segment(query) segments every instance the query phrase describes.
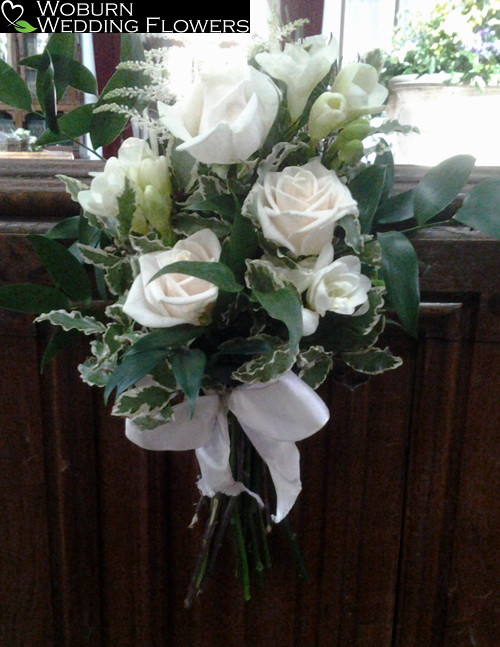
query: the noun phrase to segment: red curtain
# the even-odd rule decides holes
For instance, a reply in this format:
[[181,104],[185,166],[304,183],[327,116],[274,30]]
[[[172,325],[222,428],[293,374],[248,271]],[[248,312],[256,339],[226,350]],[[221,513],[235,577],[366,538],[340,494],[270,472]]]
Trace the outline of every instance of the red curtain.
[[281,5],[281,10],[282,16],[285,21],[294,21],[303,18],[307,18],[309,22],[304,29],[304,35],[309,36],[321,34],[323,17],[324,0],[284,0]]

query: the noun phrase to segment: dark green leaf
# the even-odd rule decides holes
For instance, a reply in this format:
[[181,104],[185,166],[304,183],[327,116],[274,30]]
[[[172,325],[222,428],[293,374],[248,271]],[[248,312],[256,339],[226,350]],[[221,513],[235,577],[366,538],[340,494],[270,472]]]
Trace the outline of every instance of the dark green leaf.
[[207,361],[205,354],[201,351],[196,349],[179,349],[174,352],[171,360],[171,364],[174,375],[178,385],[184,393],[190,405],[191,417],[194,413],[194,410],[201,386]]
[[51,286],[31,284],[16,284],[0,286],[0,307],[24,313],[39,314],[53,310],[70,308],[71,304],[67,296],[55,288]]
[[392,231],[377,234],[382,254],[383,277],[385,282],[390,303],[395,309],[403,327],[410,335],[416,337],[420,299],[418,269],[418,260],[415,250],[406,236],[399,232]]
[[187,343],[203,333],[204,329],[201,327],[188,324],[182,324],[167,328],[157,329],[140,338],[127,352],[125,356],[156,350],[163,350],[178,346]]
[[223,249],[221,260],[227,264],[233,272],[237,280],[243,281],[246,270],[246,259],[254,257],[259,245],[255,229],[250,219],[242,215],[241,210],[234,196],[234,220],[230,237]]
[[36,91],[38,100],[42,109],[45,114],[47,125],[52,132],[58,134],[57,113],[57,103],[55,81],[55,73],[53,63],[49,53],[45,51],[41,58],[40,67],[39,65],[36,81]]
[[382,200],[386,200],[392,195],[395,179],[394,159],[391,150],[387,150],[382,153],[377,154],[374,163],[375,165],[384,167],[386,171],[385,176],[385,180],[381,198]]
[[424,176],[416,188],[413,201],[414,215],[419,224],[423,224],[441,212],[444,208],[450,204],[464,186],[474,167],[475,159],[469,155],[458,155],[444,161],[428,171]]
[[465,198],[462,206],[454,216],[454,220],[480,231],[496,239],[500,239],[500,179],[496,178],[491,178],[475,186]]
[[137,383],[144,377],[152,372],[157,365],[169,356],[170,350],[154,350],[136,353],[126,356],[121,364],[117,366],[110,378],[106,386],[104,394],[105,401],[107,401],[110,395],[115,388],[117,397],[127,389]]
[[371,165],[362,171],[353,179],[349,185],[349,189],[354,198],[358,203],[361,233],[369,233],[371,232],[374,215],[379,203],[385,183],[386,169],[384,166]]
[[68,295],[74,299],[82,301],[86,301],[90,299],[92,295],[92,289],[90,281],[84,268],[72,254],[61,244],[42,235],[30,235],[28,238],[40,258],[51,276],[56,286],[65,291]]
[[82,338],[82,334],[79,331],[75,330],[66,331],[61,329],[58,329],[49,342],[45,350],[41,363],[41,373],[51,360],[58,354],[71,346],[80,339]]
[[76,34],[64,32],[65,33],[52,33],[48,42],[46,48],[52,56],[57,55],[65,56],[70,58],[74,58],[76,51]]
[[96,95],[98,91],[97,84],[97,80],[89,69],[77,61],[74,60],[69,63],[69,72],[68,85],[76,89],[89,94]]
[[120,57],[121,61],[126,61],[130,60],[143,61],[145,60],[144,48],[142,42],[141,35],[134,33],[124,33],[121,35],[120,50]]
[[22,78],[7,63],[0,59],[0,101],[11,107],[28,111],[32,111],[32,98],[29,90]]
[[233,355],[252,355],[272,352],[274,348],[270,341],[262,338],[247,339],[237,338],[236,339],[230,340],[220,345],[218,351],[222,355],[226,354]]
[[168,273],[178,273],[203,279],[215,285],[225,292],[238,292],[242,290],[243,286],[237,283],[232,272],[225,264],[217,262],[177,261],[164,267],[153,276],[150,282]]
[[[90,94],[97,94],[97,82],[91,71],[79,62],[66,55],[58,54],[51,54],[51,58],[54,66],[54,80],[56,88],[58,101],[61,99],[68,85],[74,88]],[[36,54],[21,60],[19,64],[38,70],[43,66],[44,54]]]
[[229,194],[220,194],[222,195],[214,196],[208,199],[186,205],[186,209],[192,211],[211,212],[215,212],[232,220],[234,219],[236,209],[234,196]]
[[47,237],[53,239],[74,239],[78,238],[80,216],[72,216],[55,224],[45,235]]
[[289,332],[290,346],[297,346],[303,334],[302,313],[302,308],[300,298],[297,292],[290,288],[282,288],[277,290],[268,292],[262,292],[254,290],[252,293],[269,315],[273,318],[283,322],[286,326]]
[[410,219],[414,217],[413,205],[414,189],[401,193],[391,197],[381,203],[374,216],[373,221],[374,225],[383,224],[390,224],[399,222]]

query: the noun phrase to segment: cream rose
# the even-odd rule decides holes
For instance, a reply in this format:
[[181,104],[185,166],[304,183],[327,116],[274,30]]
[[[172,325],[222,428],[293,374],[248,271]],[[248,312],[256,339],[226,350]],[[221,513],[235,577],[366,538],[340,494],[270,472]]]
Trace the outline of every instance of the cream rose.
[[306,300],[310,309],[323,317],[328,311],[346,315],[361,314],[368,308],[368,293],[371,288],[371,282],[369,278],[361,273],[361,263],[358,257],[351,255],[340,258],[316,272],[306,294]]
[[315,36],[303,40],[301,44],[297,43],[286,43],[283,52],[263,52],[256,55],[256,61],[270,76],[284,82],[287,87],[287,100],[291,119],[295,120],[300,117],[313,90],[316,86],[329,72],[338,54],[338,49],[336,43],[329,43],[321,36]]
[[169,327],[184,323],[200,324],[200,317],[208,312],[218,295],[218,288],[211,283],[198,278],[176,273],[166,274],[150,283],[150,279],[162,268],[177,261],[191,261],[218,262],[222,247],[212,230],[204,229],[178,242],[169,250],[150,253],[139,257],[140,272],[133,282],[123,307],[124,312],[141,325],[154,328]]
[[159,102],[160,122],[176,137],[185,142],[177,147],[179,151],[185,150],[200,162],[208,164],[230,164],[245,161],[262,146],[276,117],[280,100],[279,90],[268,76],[250,66],[242,68],[231,69],[218,73],[205,73],[198,79],[187,98],[171,106]]
[[261,183],[256,185],[249,196],[250,207],[261,226],[265,238],[287,248],[296,256],[319,254],[326,244],[332,240],[336,223],[345,215],[358,215],[357,204],[347,188],[340,180],[335,173],[324,167],[318,158],[315,158],[302,167],[288,167],[280,172],[268,172]]
[[353,118],[364,114],[368,114],[382,111],[384,103],[388,95],[388,90],[382,85],[378,83],[378,75],[377,71],[373,66],[363,63],[351,63],[341,69],[339,73],[336,77],[332,86],[332,92],[341,94],[345,97],[347,113],[347,118]]
[[105,218],[115,218],[119,212],[118,199],[124,192],[128,179],[136,195],[136,209],[132,228],[139,233],[146,233],[149,228],[146,220],[164,235],[169,232],[169,221],[171,209],[171,188],[168,164],[166,157],[156,155],[146,141],[132,137],[125,140],[119,149],[117,157],[112,157],[108,159],[102,172],[91,173],[94,177],[88,190],[83,190],[78,193],[78,201],[84,210],[98,217]]

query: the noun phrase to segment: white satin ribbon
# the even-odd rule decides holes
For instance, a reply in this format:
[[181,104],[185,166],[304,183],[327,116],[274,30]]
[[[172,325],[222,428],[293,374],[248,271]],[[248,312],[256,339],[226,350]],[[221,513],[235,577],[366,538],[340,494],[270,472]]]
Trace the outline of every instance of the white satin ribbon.
[[227,398],[212,394],[199,396],[192,419],[188,402],[174,406],[174,420],[149,431],[141,431],[132,420],[126,420],[126,436],[133,442],[143,448],[158,451],[195,449],[202,475],[197,484],[203,495],[213,497],[218,491],[233,497],[245,491],[256,498],[261,506],[262,502],[258,495],[250,491],[240,482],[234,480],[229,463],[230,445],[227,416],[228,409],[236,416],[242,428],[269,469],[277,495],[277,509],[272,521],[278,523],[288,514],[301,490],[300,471],[300,455],[295,443],[319,431],[329,419],[329,411],[320,397],[294,373],[288,372],[272,383],[257,383],[236,387]]

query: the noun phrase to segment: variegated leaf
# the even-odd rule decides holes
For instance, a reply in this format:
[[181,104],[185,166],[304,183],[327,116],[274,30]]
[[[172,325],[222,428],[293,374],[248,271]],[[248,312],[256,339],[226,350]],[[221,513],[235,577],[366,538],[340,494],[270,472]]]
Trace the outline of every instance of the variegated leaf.
[[105,325],[91,316],[84,316],[78,311],[54,310],[41,315],[35,319],[36,322],[49,321],[54,325],[62,327],[65,331],[73,330],[77,330],[87,335],[104,333],[106,329]]

